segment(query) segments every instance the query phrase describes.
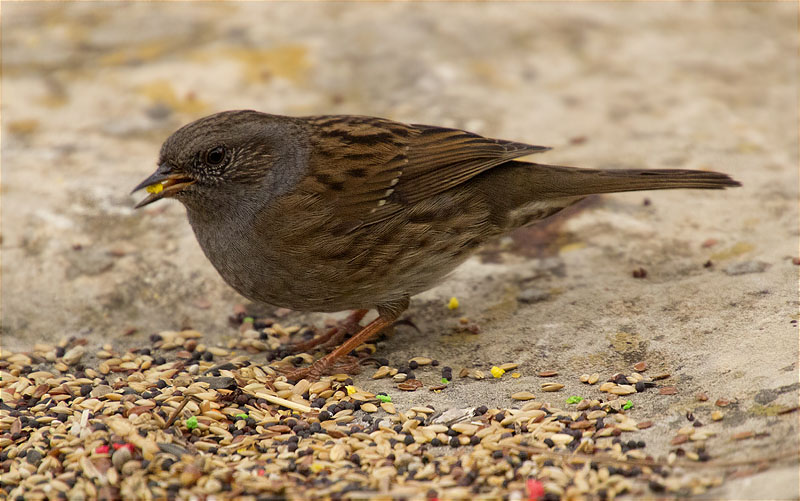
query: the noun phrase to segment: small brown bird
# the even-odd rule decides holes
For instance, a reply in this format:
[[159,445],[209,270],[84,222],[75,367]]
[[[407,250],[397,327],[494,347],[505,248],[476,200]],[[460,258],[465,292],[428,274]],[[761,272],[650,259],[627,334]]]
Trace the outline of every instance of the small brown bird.
[[192,122],[172,134],[162,146],[156,172],[135,188],[151,192],[136,208],[170,196],[186,205],[188,219],[204,252],[227,283],[248,299],[300,311],[338,311],[357,308],[352,321],[357,324],[369,308],[376,308],[380,316],[323,359],[290,375],[291,379],[320,376],[335,361],[394,322],[408,306],[410,297],[435,285],[488,240],[547,217],[591,194],[644,190],[684,188],[719,189],[741,185],[723,173],[686,170],[597,170],[547,165],[514,160],[549,148],[490,138],[457,129],[403,123],[365,116],[286,117],[247,110],[222,112]]

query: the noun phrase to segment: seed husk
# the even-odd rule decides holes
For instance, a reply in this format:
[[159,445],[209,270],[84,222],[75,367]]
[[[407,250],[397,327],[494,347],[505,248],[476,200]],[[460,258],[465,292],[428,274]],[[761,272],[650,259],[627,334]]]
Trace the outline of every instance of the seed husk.
[[376,405],[368,402],[361,405],[361,410],[368,413],[372,413],[377,411],[378,409]]
[[530,400],[535,398],[534,394],[528,391],[522,391],[514,393],[511,396],[512,399],[520,401],[525,401]]

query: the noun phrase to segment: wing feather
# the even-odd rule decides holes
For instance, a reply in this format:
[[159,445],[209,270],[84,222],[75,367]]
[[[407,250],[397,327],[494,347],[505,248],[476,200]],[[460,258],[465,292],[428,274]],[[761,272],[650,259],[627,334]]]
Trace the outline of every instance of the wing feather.
[[488,138],[462,130],[415,124],[406,124],[378,118],[342,115],[306,118],[313,134],[309,173],[300,188],[331,204],[337,217],[341,218],[348,228],[379,222],[401,210],[404,204],[414,203],[457,186],[487,170],[513,159],[549,150],[545,147]]

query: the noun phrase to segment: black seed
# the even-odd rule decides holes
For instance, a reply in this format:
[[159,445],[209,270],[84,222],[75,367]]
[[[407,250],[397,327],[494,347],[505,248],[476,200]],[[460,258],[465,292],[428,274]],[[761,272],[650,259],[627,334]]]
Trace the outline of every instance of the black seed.
[[450,446],[455,448],[460,446],[460,443],[457,437],[451,437],[449,444]]

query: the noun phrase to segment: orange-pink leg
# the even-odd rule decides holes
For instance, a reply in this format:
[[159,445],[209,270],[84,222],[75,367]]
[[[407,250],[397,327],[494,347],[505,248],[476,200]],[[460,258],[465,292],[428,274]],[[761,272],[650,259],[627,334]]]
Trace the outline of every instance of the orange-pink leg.
[[307,352],[312,349],[320,345],[327,344],[338,345],[347,333],[356,329],[361,321],[368,311],[367,309],[355,310],[343,321],[338,325],[333,327],[323,334],[315,337],[307,341],[293,344],[289,347],[290,352],[297,353]]
[[326,356],[316,361],[309,367],[293,371],[286,374],[288,380],[293,381],[298,381],[305,378],[313,380],[317,379],[328,371],[333,366],[335,362],[348,354],[360,345],[378,334],[379,332],[393,323],[394,319],[390,319],[380,316],[372,321],[359,332]]

